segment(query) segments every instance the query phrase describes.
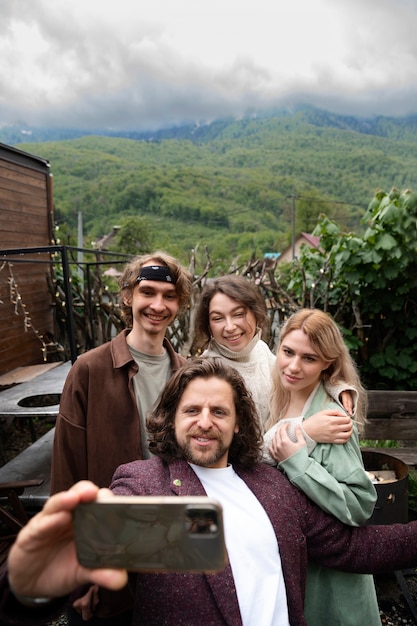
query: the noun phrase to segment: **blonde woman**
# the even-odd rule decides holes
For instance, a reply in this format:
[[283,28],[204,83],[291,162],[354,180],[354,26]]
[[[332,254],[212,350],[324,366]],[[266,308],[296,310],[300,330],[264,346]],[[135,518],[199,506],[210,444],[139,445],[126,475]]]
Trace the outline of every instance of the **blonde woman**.
[[[302,309],[291,316],[281,329],[276,362],[272,376],[271,411],[266,427],[265,442],[265,460],[275,464],[286,474],[290,481],[326,511],[349,525],[358,526],[364,524],[372,514],[377,497],[375,488],[364,468],[359,445],[358,430],[366,418],[366,392],[362,386],[355,366],[337,326],[330,316],[317,309]],[[320,567],[310,563],[308,570],[305,613],[309,626],[357,626],[361,624],[377,626],[381,623],[373,579],[371,575],[348,574]],[[346,443],[318,443],[304,436],[303,427],[311,416],[329,409],[343,410],[343,405],[337,401],[339,389],[351,389],[355,402],[352,434]]]

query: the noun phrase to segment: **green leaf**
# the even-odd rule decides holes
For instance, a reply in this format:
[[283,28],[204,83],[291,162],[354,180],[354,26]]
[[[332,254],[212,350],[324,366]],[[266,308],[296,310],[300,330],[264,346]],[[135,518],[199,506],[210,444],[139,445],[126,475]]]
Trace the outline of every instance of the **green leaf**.
[[375,249],[391,250],[397,246],[397,242],[395,238],[390,234],[386,232],[380,236],[376,241],[375,244]]

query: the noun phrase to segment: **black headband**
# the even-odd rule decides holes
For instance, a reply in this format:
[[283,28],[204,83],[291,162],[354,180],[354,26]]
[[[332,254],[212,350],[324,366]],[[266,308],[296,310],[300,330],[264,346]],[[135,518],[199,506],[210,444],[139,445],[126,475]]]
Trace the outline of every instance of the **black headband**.
[[143,280],[149,280],[167,282],[171,283],[175,285],[176,281],[172,274],[167,266],[151,265],[153,266],[146,266],[141,268],[139,275],[136,282],[140,282]]

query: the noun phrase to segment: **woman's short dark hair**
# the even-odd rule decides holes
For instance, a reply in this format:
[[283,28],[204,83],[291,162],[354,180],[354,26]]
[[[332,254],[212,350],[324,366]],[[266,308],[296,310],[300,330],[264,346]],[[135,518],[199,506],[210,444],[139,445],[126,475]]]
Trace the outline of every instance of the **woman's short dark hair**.
[[167,384],[156,406],[148,415],[146,423],[148,434],[150,452],[167,462],[184,457],[177,443],[175,435],[175,416],[178,405],[185,390],[191,381],[197,378],[207,379],[213,377],[226,381],[232,389],[239,431],[235,433],[230,447],[228,460],[232,463],[238,464],[244,467],[251,467],[261,459],[262,435],[259,420],[254,402],[244,383],[243,379],[237,371],[217,357],[201,357],[189,362],[175,372]]
[[203,345],[208,342],[211,336],[210,328],[209,315],[210,302],[217,293],[222,293],[243,306],[254,314],[258,328],[263,329],[267,320],[267,312],[264,298],[256,284],[242,276],[234,275],[228,275],[210,280],[204,288],[196,314],[195,321],[195,332],[197,337]]

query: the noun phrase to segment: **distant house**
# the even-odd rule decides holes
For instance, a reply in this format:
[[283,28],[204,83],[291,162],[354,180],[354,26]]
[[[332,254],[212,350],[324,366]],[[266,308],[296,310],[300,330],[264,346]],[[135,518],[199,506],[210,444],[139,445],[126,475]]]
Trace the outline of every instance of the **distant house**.
[[[295,240],[294,243],[289,246],[282,252],[277,261],[278,264],[291,261],[293,258],[298,256],[302,245],[304,244],[312,248],[317,248],[319,245],[320,237],[314,236],[304,232],[301,232]],[[292,252],[294,247],[294,253]]]
[[[20,249],[50,246],[53,242],[53,216],[52,179],[48,161],[0,143],[0,374],[6,373],[17,367],[43,363],[46,358],[46,349],[47,337],[53,334],[54,328],[53,312],[48,284],[51,274],[50,254],[42,252],[19,254]],[[18,251],[12,254],[5,253],[11,250]]]
[[273,262],[277,261],[280,256],[280,253],[278,252],[268,252],[264,254],[264,259],[267,259],[265,260]]
[[93,245],[94,249],[101,250],[107,250],[108,248],[109,243],[111,243],[117,235],[120,230],[121,227],[118,225],[114,225],[111,233],[107,234],[96,240],[96,241]]

